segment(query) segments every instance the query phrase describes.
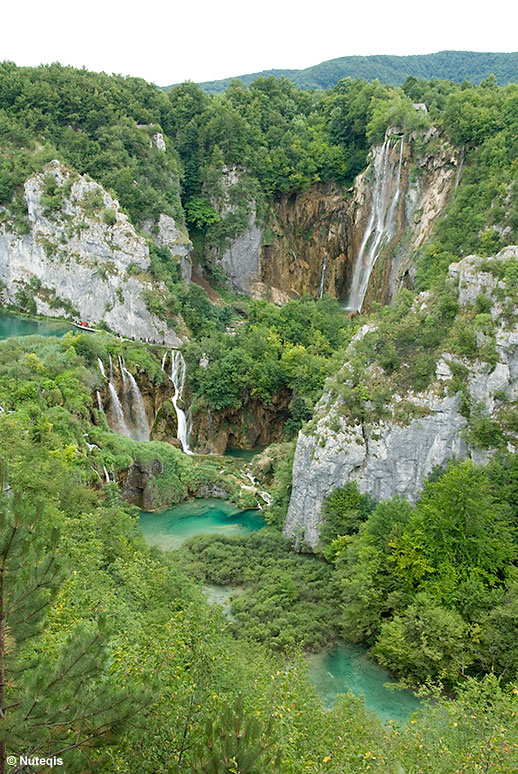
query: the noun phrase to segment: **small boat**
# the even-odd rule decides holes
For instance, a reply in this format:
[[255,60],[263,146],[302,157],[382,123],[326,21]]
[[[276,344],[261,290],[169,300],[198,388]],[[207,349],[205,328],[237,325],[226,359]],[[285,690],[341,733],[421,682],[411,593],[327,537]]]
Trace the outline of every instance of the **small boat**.
[[86,322],[81,321],[77,322],[78,321],[73,321],[73,326],[81,330],[89,331],[93,332],[97,332],[97,329],[88,325]]

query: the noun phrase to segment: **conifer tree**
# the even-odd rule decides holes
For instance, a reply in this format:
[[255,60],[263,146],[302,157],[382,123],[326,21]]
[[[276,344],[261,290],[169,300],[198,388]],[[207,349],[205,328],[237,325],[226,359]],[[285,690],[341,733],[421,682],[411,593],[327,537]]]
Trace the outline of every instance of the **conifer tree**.
[[43,518],[43,509],[32,505],[4,485],[4,473],[2,464],[0,487],[0,774],[16,774],[35,770],[19,757],[36,758],[61,757],[67,772],[91,770],[90,751],[113,739],[113,734],[135,711],[135,705],[128,691],[113,684],[106,670],[107,644],[105,621],[97,620],[82,621],[67,633],[53,634],[44,630],[46,614],[56,595],[65,572],[64,557],[59,556],[57,530]]
[[225,705],[219,717],[207,722],[205,738],[199,750],[194,767],[195,774],[275,774],[279,773],[280,754],[275,752],[275,738],[273,734],[273,723],[271,718],[265,728],[257,717],[245,717],[242,693],[238,693],[234,706]]

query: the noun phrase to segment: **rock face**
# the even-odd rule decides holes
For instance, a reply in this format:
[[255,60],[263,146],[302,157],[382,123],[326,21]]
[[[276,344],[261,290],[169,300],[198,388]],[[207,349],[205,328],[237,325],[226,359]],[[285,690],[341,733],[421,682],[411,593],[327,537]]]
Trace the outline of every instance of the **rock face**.
[[[161,292],[146,271],[149,265],[149,252],[145,239],[138,235],[126,216],[120,212],[118,203],[98,184],[73,173],[55,160],[25,183],[25,197],[27,204],[28,233],[21,234],[9,229],[8,222],[0,225],[0,279],[4,303],[13,303],[25,306],[28,300],[34,301],[36,312],[49,315],[73,315],[90,324],[104,322],[117,333],[138,339],[152,338],[177,347],[180,342],[178,336],[164,322],[148,311],[145,301],[145,291]],[[48,197],[49,180],[56,192]]]
[[230,408],[219,411],[201,410],[193,415],[189,441],[192,448],[198,453],[223,454],[227,448],[251,449],[260,446],[265,446],[282,440],[284,424],[289,417],[289,407],[291,396],[287,393],[273,395],[271,406],[251,398],[239,409]]
[[[491,296],[496,362],[490,365],[480,360],[467,361],[450,352],[443,352],[436,365],[435,380],[425,392],[405,394],[405,398],[420,416],[402,421],[396,410],[404,398],[394,394],[390,407],[392,418],[369,423],[346,421],[342,402],[326,391],[317,406],[312,428],[299,434],[294,461],[292,495],[284,529],[286,535],[315,548],[318,542],[323,500],[335,489],[355,480],[361,492],[368,493],[381,501],[398,494],[415,502],[425,477],[437,466],[454,457],[460,459],[471,456],[477,464],[487,462],[491,450],[481,449],[470,443],[466,434],[467,419],[461,412],[462,393],[451,394],[452,367],[456,364],[467,369],[466,385],[468,398],[489,420],[500,421],[501,412],[518,398],[518,328],[515,322],[507,323],[503,313],[502,301],[507,294],[505,282],[484,268],[501,263],[518,263],[518,247],[510,247],[485,263],[473,255],[450,267],[450,279],[457,289],[461,311],[471,304],[481,292]],[[351,345],[351,349],[369,332],[369,326],[364,326]],[[428,294],[421,294],[416,303],[429,304]],[[477,333],[480,345],[485,343],[485,333]]]
[[180,267],[180,273],[183,280],[188,283],[191,279],[192,271],[192,263],[190,257],[193,247],[191,242],[186,233],[177,227],[175,221],[171,216],[161,213],[157,224],[151,220],[147,220],[142,224],[143,230],[149,233],[156,245],[160,247],[165,247],[170,250],[172,256],[178,260]]
[[352,263],[350,249],[351,222],[349,212],[350,204],[341,188],[334,184],[320,184],[310,187],[305,193],[283,197],[273,205],[270,214],[270,221],[263,244],[260,257],[260,276],[262,283],[293,298],[307,293],[317,298],[325,293],[341,298],[345,294],[351,278]]
[[249,224],[245,230],[232,241],[221,257],[221,267],[229,278],[232,289],[240,293],[249,294],[260,277],[260,260],[263,229],[255,223],[255,207],[250,219]]

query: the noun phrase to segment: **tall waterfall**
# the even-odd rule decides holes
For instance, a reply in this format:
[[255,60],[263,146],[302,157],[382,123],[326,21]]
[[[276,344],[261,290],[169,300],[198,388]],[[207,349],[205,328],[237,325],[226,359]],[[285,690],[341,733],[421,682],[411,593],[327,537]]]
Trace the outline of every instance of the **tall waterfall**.
[[125,383],[125,375],[129,382],[129,393],[131,397],[131,407],[130,411],[133,427],[130,432],[132,439],[140,441],[150,441],[150,429],[141,392],[135,379],[131,373],[122,365],[123,386]]
[[181,443],[183,451],[187,454],[192,454],[188,442],[188,431],[186,413],[180,408],[179,403],[181,399],[185,383],[186,367],[185,361],[182,354],[179,350],[171,350],[171,373],[170,378],[174,387],[174,394],[171,399],[177,416],[177,436]]
[[97,358],[97,359],[100,372],[104,379],[108,378],[107,377],[105,372],[104,365],[100,357]]
[[[362,240],[354,268],[354,272],[348,299],[346,306],[349,310],[361,311],[374,265],[382,250],[390,241],[397,231],[397,215],[401,184],[401,173],[403,153],[403,137],[397,139],[392,147],[390,138],[386,139],[382,146],[375,148],[373,161],[374,173],[374,183],[372,195],[372,203],[370,215]],[[390,154],[400,140],[399,161],[394,181],[394,167],[391,163]]]
[[102,402],[102,398],[99,391],[97,389],[96,394],[98,406],[99,412],[100,410],[103,414],[104,412],[104,407]]

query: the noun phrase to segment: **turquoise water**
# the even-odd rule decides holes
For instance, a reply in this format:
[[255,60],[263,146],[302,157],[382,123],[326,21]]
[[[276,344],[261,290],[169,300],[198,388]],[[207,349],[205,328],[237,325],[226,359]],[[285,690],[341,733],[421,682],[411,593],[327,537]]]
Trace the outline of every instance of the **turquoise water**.
[[368,708],[374,712],[384,721],[393,720],[403,722],[420,707],[420,701],[409,691],[391,690],[385,687],[385,683],[393,682],[393,678],[385,670],[370,659],[363,647],[343,642],[326,652],[308,656],[310,676],[328,709],[332,707],[338,693],[346,693],[350,690],[357,696],[363,694]]
[[256,510],[241,511],[237,510],[235,505],[216,499],[200,499],[179,505],[158,514],[141,512],[140,517],[140,523],[145,539],[149,544],[158,546],[165,550],[178,549],[187,538],[198,534],[243,535],[266,526],[264,520]]
[[0,340],[6,339],[11,337],[29,335],[56,336],[63,336],[67,331],[71,330],[71,326],[65,323],[57,322],[43,321],[22,317],[0,313]]
[[260,447],[251,450],[239,449],[227,449],[225,452],[225,456],[230,456],[236,458],[243,459],[248,462],[251,462],[256,455],[263,451],[265,447]]

